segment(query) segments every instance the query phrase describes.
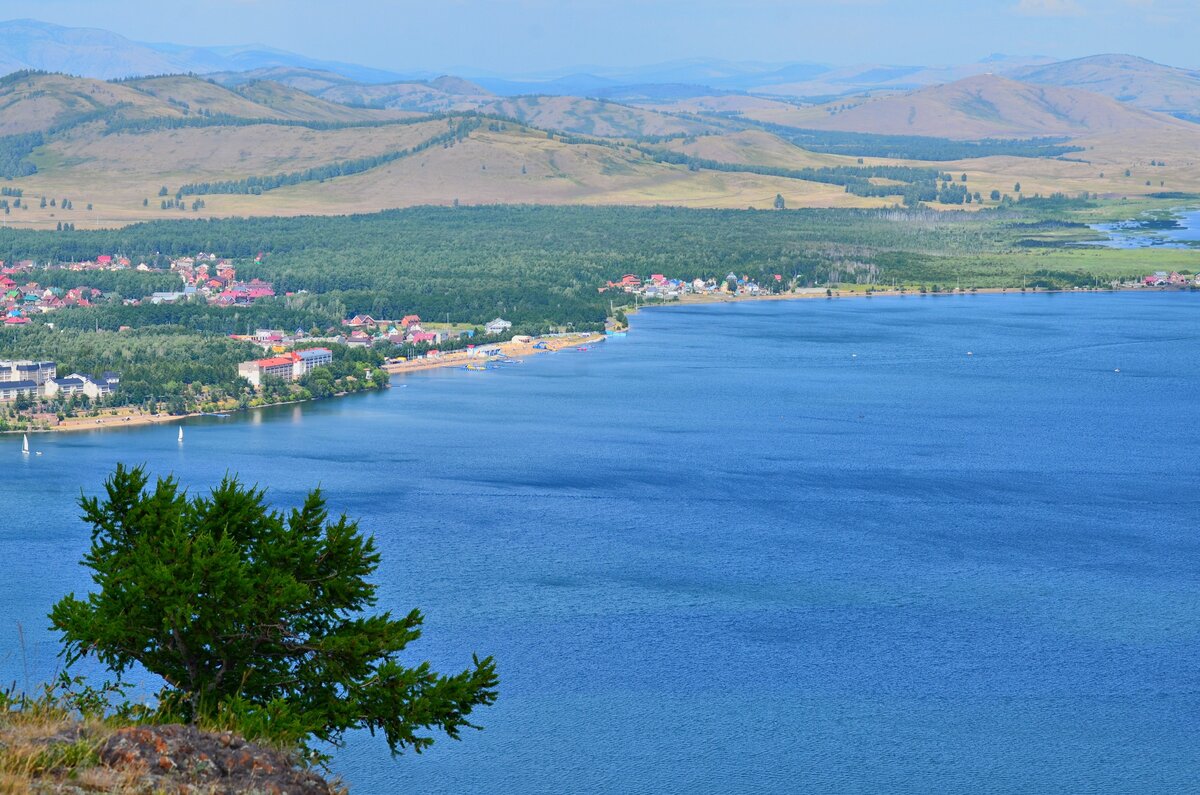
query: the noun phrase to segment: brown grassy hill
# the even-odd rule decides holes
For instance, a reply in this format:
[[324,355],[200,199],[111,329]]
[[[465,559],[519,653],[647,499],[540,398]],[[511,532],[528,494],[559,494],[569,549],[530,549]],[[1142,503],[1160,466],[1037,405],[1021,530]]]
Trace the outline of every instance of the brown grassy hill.
[[244,118],[290,118],[283,113],[263,106],[227,88],[194,76],[176,75],[131,80],[122,84],[165,101],[179,108],[185,108],[193,113],[206,112],[212,114],[220,114]]
[[1104,95],[1137,108],[1200,119],[1200,73],[1156,63],[1143,58],[1126,55],[1099,55],[1018,70],[1010,75],[1015,79],[1029,83],[1082,89]]
[[[468,85],[444,84],[440,87],[432,82],[403,82],[376,85],[347,83],[329,86],[316,92],[320,97],[331,102],[422,112],[453,112],[473,110],[495,99],[493,95],[477,87],[479,93],[473,93],[468,89]],[[463,89],[465,93],[449,89]]]
[[297,89],[272,81],[259,80],[238,87],[238,94],[252,102],[280,114],[285,118],[338,122],[361,121],[373,121],[409,117],[414,114],[395,111],[352,107],[318,98]]
[[259,80],[267,80],[283,84],[314,95],[325,89],[335,86],[354,83],[354,81],[334,72],[324,70],[285,66],[275,66],[237,72],[225,72],[206,74],[205,78],[230,88],[235,88],[243,84]]
[[841,166],[856,166],[856,158],[811,152],[764,131],[751,129],[742,131],[674,139],[660,143],[659,147],[699,158],[734,164],[798,169],[812,167]]
[[694,134],[717,129],[705,123],[671,116],[653,111],[603,101],[565,96],[526,96],[495,101],[481,107],[483,111],[507,116],[541,128],[601,137],[629,137],[684,134]]
[[1108,97],[1080,90],[1027,84],[992,75],[981,75],[952,83],[928,88],[902,95],[863,100],[842,111],[845,102],[810,110],[797,126],[885,134],[934,136],[961,139],[1049,136],[1075,137],[1108,133],[1142,134],[1166,130],[1185,123],[1166,116],[1128,107]]
[[127,85],[54,74],[18,74],[0,79],[0,135],[45,131],[91,113],[121,106],[121,113],[129,118],[168,117],[178,118],[184,115],[183,110],[172,106],[165,101]]
[[210,202],[210,208],[229,214],[262,214],[254,208],[268,202],[287,215],[320,208],[319,212],[351,212],[427,204],[554,203],[583,204],[662,204],[703,207],[770,207],[777,192],[783,194],[789,206],[885,206],[891,202],[848,195],[840,186],[742,173],[699,171],[658,163],[638,152],[586,144],[566,144],[536,131],[512,128],[500,131],[480,129],[467,140],[449,148],[436,147],[354,177],[279,189],[263,196],[221,197]]
[[40,173],[30,180],[36,185],[47,179],[73,180],[78,184],[94,184],[110,193],[122,184],[140,185],[137,191],[153,196],[159,184],[174,187],[184,182],[227,180],[297,171],[327,163],[374,156],[413,147],[446,130],[446,122],[429,120],[410,124],[324,130],[269,124],[192,128],[108,135],[69,135],[46,144],[34,157]]

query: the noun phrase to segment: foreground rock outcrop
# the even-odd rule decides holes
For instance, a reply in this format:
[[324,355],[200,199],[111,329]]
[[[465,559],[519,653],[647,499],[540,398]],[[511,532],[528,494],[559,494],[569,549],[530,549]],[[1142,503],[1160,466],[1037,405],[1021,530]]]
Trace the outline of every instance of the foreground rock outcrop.
[[134,726],[114,730],[100,726],[72,725],[39,737],[27,729],[17,735],[0,732],[0,753],[10,760],[19,757],[34,762],[28,765],[8,764],[9,770],[24,771],[28,777],[23,783],[15,774],[0,774],[0,792],[17,791],[25,783],[29,792],[74,795],[96,793],[197,795],[329,795],[345,792],[315,773],[298,766],[294,758],[283,752],[248,742],[232,732],[208,733],[189,726],[175,724],[159,726]]

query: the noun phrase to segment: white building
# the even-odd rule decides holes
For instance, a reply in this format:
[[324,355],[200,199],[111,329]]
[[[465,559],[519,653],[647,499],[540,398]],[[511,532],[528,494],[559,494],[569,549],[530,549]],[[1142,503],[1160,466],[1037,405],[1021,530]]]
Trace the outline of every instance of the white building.
[[73,373],[66,377],[47,380],[43,386],[43,392],[46,397],[54,397],[59,395],[68,396],[82,394],[92,399],[97,399],[111,394],[118,380],[114,373],[112,378],[106,377],[99,380],[94,380],[88,376],[77,373]]
[[27,397],[32,397],[36,396],[39,385],[33,381],[2,381],[0,384],[0,402],[9,402],[17,399],[22,396]]
[[33,381],[39,385],[43,384],[48,380],[56,378],[56,362],[48,361],[10,360],[8,361],[0,361],[0,381]]
[[490,335],[496,335],[505,333],[512,327],[512,323],[501,318],[497,318],[485,325],[485,331]]

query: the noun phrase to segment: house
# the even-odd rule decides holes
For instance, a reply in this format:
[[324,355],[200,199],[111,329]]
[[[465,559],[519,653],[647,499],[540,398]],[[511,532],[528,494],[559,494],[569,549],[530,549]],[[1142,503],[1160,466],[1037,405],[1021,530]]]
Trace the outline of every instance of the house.
[[0,402],[6,402],[15,400],[21,397],[32,397],[36,396],[38,389],[38,383],[31,381],[6,381],[0,383]]
[[361,330],[356,330],[349,335],[346,340],[347,345],[353,347],[371,347],[373,340],[372,336]]
[[485,325],[485,331],[490,335],[497,335],[505,333],[512,327],[512,323],[501,318],[497,318]]
[[400,326],[406,329],[412,325],[419,325],[421,321],[418,315],[405,315],[400,322]]

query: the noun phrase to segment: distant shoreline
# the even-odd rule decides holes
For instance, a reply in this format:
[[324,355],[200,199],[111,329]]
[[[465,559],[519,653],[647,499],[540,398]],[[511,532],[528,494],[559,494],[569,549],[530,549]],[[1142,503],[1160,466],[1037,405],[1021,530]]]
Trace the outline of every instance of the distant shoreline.
[[842,298],[905,297],[928,297],[990,295],[1038,295],[1049,294],[1140,293],[1193,292],[1197,289],[1188,285],[1175,286],[1099,288],[1058,289],[1006,288],[989,287],[970,290],[949,290],[920,292],[919,290],[877,289],[869,293],[864,290],[833,290],[831,295],[816,287],[812,292],[751,295],[686,295],[672,301],[644,304],[635,309],[624,309],[626,315],[634,314],[644,308],[680,306],[695,306],[728,303],[791,300],[830,300]]

